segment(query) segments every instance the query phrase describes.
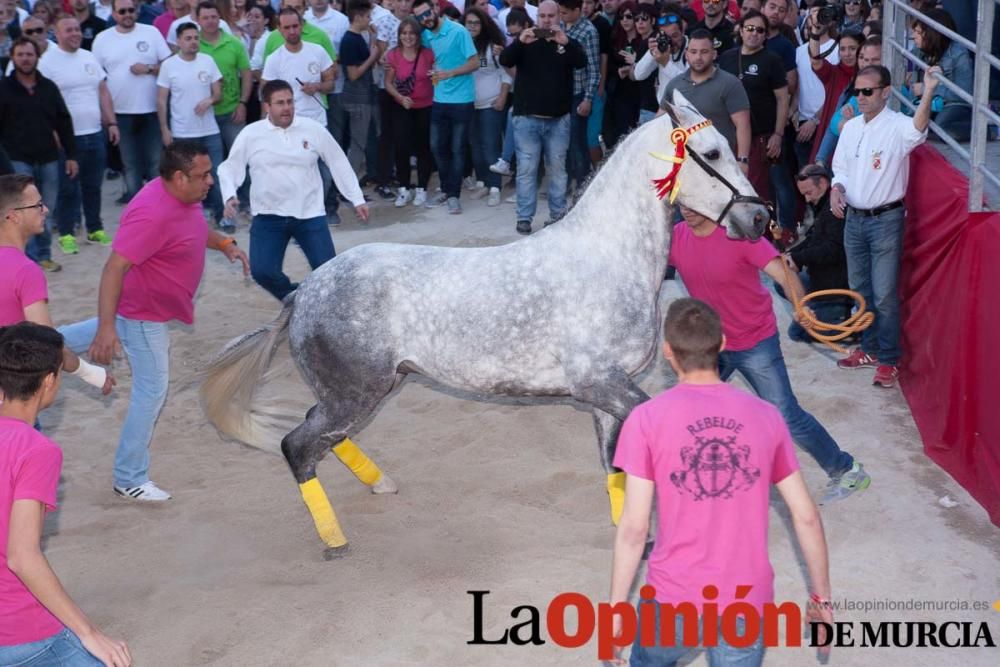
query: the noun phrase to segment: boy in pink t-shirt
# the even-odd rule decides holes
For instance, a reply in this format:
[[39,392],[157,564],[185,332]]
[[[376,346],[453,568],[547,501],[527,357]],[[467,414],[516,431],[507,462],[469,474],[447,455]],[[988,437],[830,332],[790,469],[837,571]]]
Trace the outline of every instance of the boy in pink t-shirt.
[[94,626],[66,593],[42,552],[40,544],[45,513],[55,509],[62,458],[60,447],[33,428],[39,412],[53,403],[59,388],[62,362],[63,337],[52,328],[28,322],[0,328],[0,393],[4,398],[0,411],[0,665],[25,664],[47,652],[54,659],[44,664],[128,666],[132,662],[125,642],[110,639]]
[[[655,589],[655,601],[640,601],[639,605],[655,604],[656,632],[637,632],[630,661],[633,666],[672,664],[701,642],[684,641],[684,623],[698,623],[697,637],[703,637],[701,614],[706,601],[717,603],[719,619],[726,606],[738,599],[752,604],[762,615],[763,605],[773,601],[773,572],[768,555],[769,489],[773,483],[787,503],[810,576],[815,604],[808,607],[810,617],[832,622],[827,603],[830,593],[826,543],[820,517],[801,476],[789,432],[776,408],[768,403],[721,381],[717,360],[725,342],[719,316],[703,301],[685,297],[671,303],[664,325],[664,355],[678,376],[679,384],[635,408],[625,422],[618,440],[614,464],[626,473],[625,503],[615,542],[610,603],[626,602],[645,546],[654,495],[657,500],[656,544],[648,560],[647,584]],[[742,658],[741,665],[761,664],[763,657],[762,635],[746,649],[728,646],[720,629],[718,646],[707,645],[710,663],[719,657]],[[676,632],[675,645],[642,645],[641,636],[661,637],[659,625],[673,622]],[[690,603],[698,612],[698,619],[660,607]],[[706,587],[715,587],[718,596],[705,596]],[[748,593],[736,591],[741,587],[750,587]]]

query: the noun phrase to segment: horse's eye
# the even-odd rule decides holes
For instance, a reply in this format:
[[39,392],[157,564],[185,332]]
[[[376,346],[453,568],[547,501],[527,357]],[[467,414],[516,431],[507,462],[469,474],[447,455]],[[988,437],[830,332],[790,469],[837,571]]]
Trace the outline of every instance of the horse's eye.
[[720,152],[714,149],[707,152],[704,156],[709,160],[717,160],[720,156]]

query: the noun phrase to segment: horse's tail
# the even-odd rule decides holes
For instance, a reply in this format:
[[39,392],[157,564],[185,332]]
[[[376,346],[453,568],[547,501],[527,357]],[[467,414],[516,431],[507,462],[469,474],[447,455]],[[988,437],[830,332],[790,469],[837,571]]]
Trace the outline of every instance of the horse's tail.
[[249,333],[229,341],[218,356],[202,373],[204,377],[200,390],[200,394],[203,410],[209,421],[222,433],[259,449],[279,453],[279,442],[288,429],[279,430],[277,423],[283,415],[253,410],[253,399],[257,388],[269,367],[276,349],[288,337],[288,328],[294,305],[294,293],[285,298],[282,310],[274,321]]

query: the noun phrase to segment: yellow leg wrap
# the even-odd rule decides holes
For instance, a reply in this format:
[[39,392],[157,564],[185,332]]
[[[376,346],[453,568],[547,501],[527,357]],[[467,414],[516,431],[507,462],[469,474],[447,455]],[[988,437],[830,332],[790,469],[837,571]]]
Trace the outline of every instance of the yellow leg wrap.
[[369,486],[376,484],[382,477],[382,472],[376,464],[362,452],[360,448],[349,439],[345,439],[332,448],[337,457],[350,469],[361,482]]
[[299,485],[303,499],[314,521],[318,533],[322,541],[329,547],[341,547],[348,543],[326,494],[317,478],[313,478]]
[[617,526],[622,514],[625,498],[625,488],[626,474],[623,472],[612,473],[607,475],[607,489],[610,502],[611,516],[613,524]]

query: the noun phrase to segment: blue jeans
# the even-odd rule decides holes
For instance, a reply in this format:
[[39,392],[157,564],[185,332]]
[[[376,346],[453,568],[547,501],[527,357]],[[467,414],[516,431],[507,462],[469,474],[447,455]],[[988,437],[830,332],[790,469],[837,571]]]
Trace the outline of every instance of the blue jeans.
[[0,665],[19,667],[100,667],[104,664],[88,652],[74,633],[65,628],[49,638],[30,643],[8,646],[0,646]]
[[482,181],[486,186],[499,188],[501,184],[501,176],[488,169],[500,156],[502,148],[502,134],[506,115],[504,111],[500,111],[490,108],[476,109],[473,114],[470,132],[470,142],[471,154],[477,180]]
[[245,123],[237,123],[232,120],[232,112],[225,114],[217,114],[215,117],[224,148],[224,156],[227,157],[236,138],[245,125]]
[[299,286],[291,282],[283,270],[283,262],[289,240],[294,239],[300,247],[314,270],[335,256],[334,244],[324,216],[307,219],[300,219],[269,214],[255,215],[250,232],[250,266],[254,280],[280,301]]
[[778,208],[777,214],[781,228],[795,230],[796,199],[798,192],[789,169],[789,162],[792,158],[784,149],[783,144],[783,151],[778,162],[770,165],[769,170],[770,185]]
[[839,135],[834,134],[829,128],[822,138],[815,160],[821,162],[825,165],[830,165],[836,148],[839,141]]
[[[970,140],[972,115],[971,107],[965,104],[959,103],[957,104],[950,104],[934,115],[933,120],[948,134],[958,142],[966,142]],[[936,136],[931,132],[931,136]]]
[[570,115],[570,141],[567,159],[568,180],[575,181],[577,188],[581,187],[586,180],[591,170],[591,165],[587,133],[589,117],[580,116],[577,112],[577,107],[584,99],[584,94],[574,95]]
[[124,177],[126,188],[126,198],[131,199],[142,187],[144,182],[158,177],[159,164],[162,148],[162,141],[157,114],[153,112],[144,114],[116,114],[120,135],[119,149],[124,167]]
[[[87,232],[91,233],[103,229],[101,217],[101,192],[107,160],[107,140],[103,130],[92,134],[75,136],[79,172],[76,178],[70,179],[66,174],[64,168],[60,168],[60,183],[58,201],[55,214],[60,236],[72,235],[81,221],[81,204]],[[65,162],[64,157],[59,163],[64,166]]]
[[34,261],[50,260],[52,256],[51,252],[53,219],[57,206],[59,190],[59,162],[55,161],[39,164],[33,164],[17,161],[12,161],[14,173],[24,175],[32,176],[45,204],[49,211],[46,216],[43,231],[30,239],[26,248],[26,255]]
[[[170,341],[167,323],[135,320],[117,316],[115,324],[117,334],[128,360],[132,373],[132,384],[128,409],[116,451],[114,469],[114,485],[125,488],[134,487],[149,481],[149,448],[156,422],[166,399],[169,381],[169,353]],[[88,349],[97,332],[98,320],[94,318],[58,328],[66,346],[77,354],[82,354]]]
[[224,206],[221,195],[221,191],[217,174],[217,169],[224,159],[224,152],[222,134],[215,134],[202,137],[181,139],[196,143],[206,150],[212,164],[211,174],[213,179],[213,183],[208,193],[205,203],[214,216],[216,223],[220,223],[224,217]]
[[815,459],[832,479],[851,469],[854,461],[850,454],[843,452],[823,426],[809,413],[800,406],[792,390],[780,346],[777,332],[749,349],[740,351],[724,351],[720,353],[720,376],[725,382],[736,370],[741,373],[760,398],[777,407],[786,423],[794,441]]
[[570,141],[570,115],[566,114],[558,118],[542,118],[530,116],[514,116],[513,121],[517,162],[516,192],[517,196],[517,220],[532,220],[536,211],[539,163],[544,152],[545,166],[549,181],[548,205],[551,219],[556,220],[565,215],[567,185],[566,158]]
[[849,283],[851,289],[861,294],[876,316],[873,324],[863,332],[861,346],[866,353],[877,357],[882,364],[898,365],[901,355],[899,339],[900,333],[900,314],[898,288],[898,280],[904,227],[905,209],[897,208],[875,217],[863,216],[851,208],[847,209],[844,237],[844,245],[847,258]]
[[448,198],[459,198],[464,170],[465,147],[468,141],[469,129],[472,120],[474,109],[473,103],[444,103],[434,102],[432,106],[430,140],[432,153],[437,164],[442,191]]
[[506,122],[504,131],[504,135],[501,153],[500,157],[508,163],[512,163],[515,153],[515,146],[513,126],[513,109],[511,106],[506,113]]
[[[689,647],[683,645],[684,616],[678,613],[674,615],[675,629],[675,642],[673,646],[660,646],[661,609],[659,604],[649,600],[640,600],[637,605],[637,615],[643,605],[655,604],[656,629],[653,635],[656,641],[654,646],[645,647],[640,644],[641,633],[637,632],[628,663],[633,667],[673,667],[682,658],[699,647]],[[726,644],[720,628],[717,632],[718,641],[716,646],[706,648],[709,667],[754,667],[762,664],[765,650],[762,630],[753,644],[745,648],[736,648]],[[745,632],[745,619],[739,616],[736,622],[737,632],[741,637]],[[703,618],[698,619],[698,633],[699,645],[703,640]]]

